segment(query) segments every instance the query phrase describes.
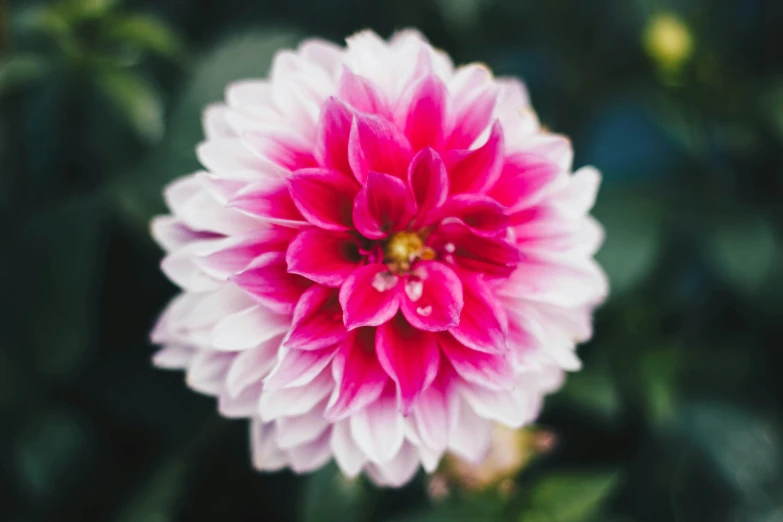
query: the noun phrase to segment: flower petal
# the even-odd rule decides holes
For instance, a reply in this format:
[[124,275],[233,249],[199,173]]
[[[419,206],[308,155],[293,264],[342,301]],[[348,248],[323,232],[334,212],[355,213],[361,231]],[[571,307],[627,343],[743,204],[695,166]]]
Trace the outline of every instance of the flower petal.
[[443,144],[446,125],[448,94],[447,88],[441,80],[434,74],[428,74],[411,86],[407,92],[403,95],[402,112],[398,120],[413,150],[417,151],[427,147],[440,148]]
[[362,410],[351,417],[351,433],[360,449],[366,454],[370,461],[377,463],[382,463],[390,461],[400,449],[404,441],[404,424],[403,419],[398,410],[393,387],[388,386],[383,394],[375,401]]
[[262,420],[267,421],[282,417],[300,415],[310,412],[317,404],[327,397],[334,387],[334,383],[328,367],[306,385],[272,390],[265,390],[259,401],[258,413]]
[[290,193],[294,203],[305,218],[311,223],[326,230],[341,231],[348,230],[353,227],[352,216],[353,202],[360,189],[356,182],[336,171],[325,169],[314,169],[299,169],[288,180]]
[[314,285],[303,293],[294,309],[291,328],[284,342],[286,347],[304,350],[313,350],[327,347],[342,341],[348,334],[342,320],[342,312],[339,302],[337,289],[332,289],[319,285]]
[[230,396],[236,397],[250,386],[261,381],[273,368],[277,362],[278,353],[282,339],[282,335],[278,335],[262,343],[257,347],[243,351],[234,359],[226,378],[226,390]]
[[459,278],[452,269],[442,263],[434,261],[423,261],[416,264],[414,269],[405,280],[404,293],[401,303],[401,310],[407,320],[416,328],[427,331],[442,331],[456,326],[459,322],[460,314],[463,308],[462,285]]
[[344,475],[350,478],[354,478],[361,472],[362,468],[366,462],[367,458],[357,445],[352,436],[350,430],[350,419],[345,419],[333,424],[332,433],[330,444],[333,452],[336,463]]
[[383,391],[389,379],[378,361],[375,351],[375,328],[360,328],[350,332],[339,348],[332,363],[332,367],[334,378],[337,384],[327,406],[325,413],[326,417],[335,421],[352,415],[377,399]]
[[335,170],[347,175],[353,176],[348,159],[348,146],[352,123],[353,113],[344,103],[334,97],[330,97],[323,106],[318,125],[315,156],[319,163],[326,168]]
[[348,152],[349,162],[356,179],[363,183],[367,180],[369,171],[385,172],[397,177],[402,177],[406,174],[408,165],[412,154],[410,145],[404,135],[389,121],[376,116],[364,114],[355,114],[350,133]]
[[503,130],[499,123],[495,122],[487,140],[484,144],[474,150],[451,150],[444,157],[449,173],[451,190],[452,194],[463,193],[481,193],[494,185],[500,175],[503,164]]
[[349,276],[340,288],[339,298],[343,311],[343,318],[345,326],[350,330],[362,326],[377,326],[391,319],[396,313],[400,306],[399,277],[389,271],[384,264],[371,264],[358,269]]
[[537,196],[556,179],[557,175],[561,172],[555,164],[537,155],[526,153],[516,153],[506,158],[503,167],[501,174],[498,180],[487,194],[513,212],[530,205]]
[[507,351],[506,340],[508,329],[507,319],[503,308],[493,294],[491,289],[477,276],[464,276],[461,278],[463,287],[464,302],[459,325],[451,329],[450,333],[458,340],[467,346],[476,350],[492,353],[503,353]]
[[389,112],[388,103],[383,95],[375,88],[370,80],[354,73],[347,67],[343,67],[342,73],[337,88],[338,97],[358,111],[370,114],[374,114],[387,117]]
[[379,327],[376,336],[376,350],[380,364],[397,385],[397,394],[402,414],[407,416],[416,398],[432,383],[437,373],[439,361],[439,351],[434,334],[422,331],[414,327],[399,314],[395,318]]
[[373,239],[380,239],[386,237],[389,232],[401,230],[407,226],[416,212],[415,203],[411,197],[403,181],[390,175],[377,172],[370,171],[367,178],[366,183],[357,196],[353,207],[353,220],[357,230],[366,237]]
[[411,162],[408,172],[408,183],[417,207],[417,223],[427,223],[427,217],[431,212],[445,203],[449,192],[449,181],[444,162],[436,151],[430,148],[425,148],[416,155]]
[[513,388],[514,382],[514,371],[510,362],[503,354],[489,353],[470,349],[446,332],[438,336],[438,343],[444,354],[449,360],[458,374],[467,381],[492,390],[509,390]]
[[336,346],[315,350],[282,349],[276,366],[263,383],[266,391],[307,385],[330,363],[336,351]]
[[323,285],[334,287],[340,286],[351,273],[360,266],[362,258],[356,238],[348,233],[332,232],[314,228],[301,231],[290,244],[286,254],[286,258],[289,272],[300,275]]
[[312,283],[307,279],[287,271],[286,256],[281,252],[270,252],[259,257],[244,271],[231,278],[234,283],[260,302],[275,311],[284,314],[291,312],[302,294]]
[[519,250],[516,246],[501,238],[486,237],[474,234],[467,226],[458,222],[441,224],[428,238],[428,245],[438,253],[440,258],[449,263],[453,263],[463,269],[482,274],[488,277],[495,277],[506,278],[512,273],[521,259]]
[[250,185],[235,195],[228,203],[230,208],[234,208],[268,222],[289,226],[299,227],[308,224],[294,203],[285,179],[268,179],[268,180]]
[[436,219],[455,218],[460,220],[474,233],[486,236],[496,236],[506,233],[509,223],[509,219],[503,206],[490,197],[477,194],[459,194],[448,199],[444,205],[433,214]]
[[284,316],[274,312],[265,306],[257,305],[242,311],[228,315],[217,323],[212,330],[212,345],[216,350],[231,351],[238,351],[253,347],[265,342],[286,331],[289,325],[289,320]]

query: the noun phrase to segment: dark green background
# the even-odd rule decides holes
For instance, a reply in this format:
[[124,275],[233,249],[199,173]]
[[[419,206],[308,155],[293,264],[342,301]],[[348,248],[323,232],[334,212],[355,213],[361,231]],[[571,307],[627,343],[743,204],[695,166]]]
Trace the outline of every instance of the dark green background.
[[[376,2],[353,0],[202,0],[29,2],[0,0],[0,415],[0,521],[415,521],[622,522],[695,521],[778,522],[783,520],[783,378],[783,2],[776,0],[609,1],[415,0]],[[423,476],[401,491],[378,490],[364,482],[346,485],[329,468],[311,477],[256,474],[250,468],[246,423],[218,418],[214,402],[185,388],[182,375],[152,369],[147,334],[158,312],[176,291],[158,270],[161,253],[148,236],[148,218],[162,210],[161,188],[167,181],[196,169],[194,146],[201,140],[200,111],[205,104],[220,99],[228,81],[264,75],[274,50],[312,34],[337,41],[367,26],[384,35],[414,25],[461,63],[481,59],[499,73],[522,76],[544,124],[573,138],[577,165],[595,164],[605,176],[595,212],[609,235],[599,258],[611,278],[613,295],[596,316],[596,336],[581,349],[586,368],[548,401],[539,423],[559,435],[557,449],[521,472],[518,491],[508,500],[494,494],[458,495],[434,505],[427,499]],[[663,75],[641,43],[646,25],[660,11],[676,12],[694,37],[693,55],[676,77]]]

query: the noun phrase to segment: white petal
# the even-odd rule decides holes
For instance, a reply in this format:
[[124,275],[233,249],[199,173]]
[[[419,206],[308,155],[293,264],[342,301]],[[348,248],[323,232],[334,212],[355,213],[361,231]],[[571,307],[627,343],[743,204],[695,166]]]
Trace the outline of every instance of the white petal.
[[389,394],[381,397],[351,418],[351,432],[357,444],[372,462],[383,463],[389,461],[399,450],[404,440],[404,425],[403,418],[397,407],[396,401],[393,395]]
[[315,408],[314,410],[302,415],[278,418],[276,422],[277,428],[278,444],[281,448],[288,449],[313,441],[321,435],[330,424],[323,416],[323,408]]
[[225,379],[233,359],[233,355],[202,350],[194,356],[187,370],[186,379],[188,386],[195,390],[208,395],[216,395],[222,392]]
[[159,368],[168,369],[186,369],[197,351],[194,348],[180,345],[166,345],[155,353],[153,357],[153,364]]
[[249,418],[255,416],[259,399],[262,391],[262,384],[259,382],[244,389],[237,395],[231,395],[225,388],[220,395],[218,401],[218,411],[224,416],[230,418]]
[[486,455],[491,445],[492,422],[477,415],[468,404],[463,401],[459,401],[459,407],[456,415],[452,416],[452,424],[449,434],[449,449],[459,456],[473,463],[479,463]]
[[226,389],[233,396],[239,395],[244,389],[253,384],[258,383],[266,376],[276,363],[279,348],[282,341],[282,336],[277,336],[256,347],[240,352],[235,358],[227,375],[226,382]]
[[312,471],[322,466],[328,462],[332,456],[329,444],[330,433],[327,430],[314,440],[306,444],[298,446],[287,451],[292,470],[298,473],[304,473]]
[[264,423],[257,419],[255,419],[251,422],[250,433],[252,457],[253,466],[257,469],[265,471],[273,471],[281,469],[287,465],[287,455],[276,444],[276,436],[274,423]]
[[212,332],[212,342],[214,347],[219,350],[233,351],[246,349],[258,345],[286,332],[289,327],[290,321],[286,316],[274,313],[262,305],[257,305],[226,317],[216,324]]
[[333,453],[337,464],[341,470],[347,477],[352,478],[358,475],[367,461],[367,458],[357,445],[351,434],[350,423],[350,419],[345,419],[334,424],[332,430],[330,444]]
[[412,479],[418,469],[419,461],[419,455],[413,445],[407,443],[402,446],[397,454],[391,459],[381,464],[376,463],[372,463],[367,466],[367,473],[373,481],[382,486],[399,487]]
[[327,369],[305,386],[267,391],[262,395],[259,405],[259,413],[262,419],[267,421],[286,416],[300,415],[310,411],[331,392],[334,385],[331,372]]

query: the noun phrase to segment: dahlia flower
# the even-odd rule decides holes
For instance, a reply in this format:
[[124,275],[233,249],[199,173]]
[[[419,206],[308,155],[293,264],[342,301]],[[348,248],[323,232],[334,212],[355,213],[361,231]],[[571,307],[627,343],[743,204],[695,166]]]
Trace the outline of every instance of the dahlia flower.
[[432,472],[446,451],[476,462],[488,451],[494,422],[517,428],[537,417],[544,395],[560,386],[564,371],[580,368],[574,345],[591,337],[591,312],[607,295],[606,279],[592,257],[602,241],[602,227],[588,215],[599,184],[599,173],[589,166],[571,173],[572,152],[569,140],[541,129],[521,82],[495,76],[480,63],[458,67],[415,32],[403,31],[386,42],[370,31],[349,37],[345,48],[314,39],[276,55],[268,79],[240,81],[227,87],[225,103],[208,107],[203,120],[207,139],[196,150],[204,170],[173,182],[164,192],[171,214],[154,219],[151,232],[167,253],[161,270],[183,290],[164,311],[151,336],[162,347],[153,358],[158,367],[185,370],[187,383],[193,390],[217,397],[221,415],[249,419],[253,464],[259,469],[310,472],[333,458],[346,476],[364,472],[378,484],[396,486],[407,482],[420,466]]

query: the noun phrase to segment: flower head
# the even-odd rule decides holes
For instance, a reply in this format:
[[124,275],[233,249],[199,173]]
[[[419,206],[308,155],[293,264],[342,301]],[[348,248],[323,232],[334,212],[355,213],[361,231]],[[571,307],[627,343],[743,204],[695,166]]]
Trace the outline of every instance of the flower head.
[[602,239],[601,227],[588,216],[600,179],[592,167],[571,173],[571,146],[565,138],[542,131],[519,81],[493,77],[485,66],[473,64],[455,68],[445,54],[432,48],[417,32],[405,31],[385,42],[369,31],[347,39],[347,49],[313,39],[276,56],[268,80],[248,80],[228,86],[225,103],[209,107],[204,116],[207,139],[197,150],[205,170],[174,182],[165,192],[171,215],[155,219],[152,232],[167,253],[161,268],[182,290],[162,315],[151,337],[164,347],[154,356],[157,366],[184,369],[191,388],[217,397],[224,416],[250,418],[254,465],[261,469],[313,470],[333,458],[347,476],[364,471],[379,484],[400,485],[410,479],[420,465],[432,472],[447,449],[470,460],[480,460],[489,448],[494,421],[516,428],[536,418],[544,394],[558,388],[564,371],[580,367],[573,348],[591,335],[591,311],[606,296],[606,280],[592,258]]

